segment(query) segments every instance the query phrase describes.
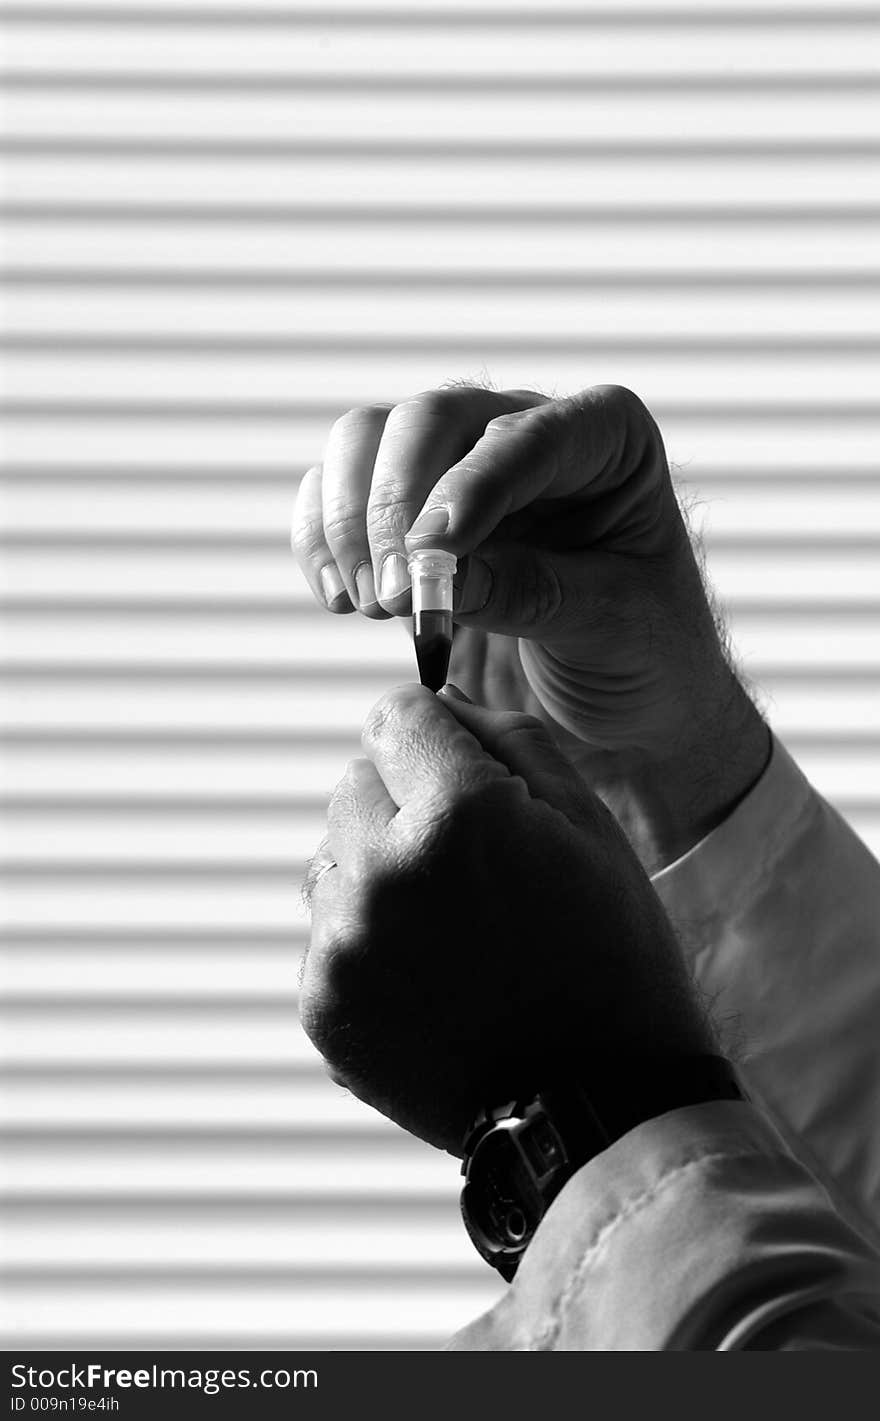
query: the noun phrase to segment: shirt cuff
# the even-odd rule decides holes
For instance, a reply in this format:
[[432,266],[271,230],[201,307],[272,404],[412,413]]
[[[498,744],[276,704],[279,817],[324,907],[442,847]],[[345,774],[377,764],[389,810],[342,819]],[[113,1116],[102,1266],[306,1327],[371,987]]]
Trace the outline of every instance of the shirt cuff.
[[640,1125],[580,1170],[550,1207],[503,1301],[453,1339],[451,1350],[732,1350],[755,1345],[755,1339],[784,1316],[839,1293],[877,1299],[877,1260],[832,1210],[823,1189],[791,1155],[761,1115],[747,1103],[715,1102],[679,1110]]
[[686,951],[710,939],[713,925],[733,920],[759,896],[794,838],[802,832],[811,816],[818,812],[819,797],[782,744],[774,736],[769,763],[757,783],[724,821],[684,855],[652,877],[652,883],[673,922],[685,930],[683,945]]

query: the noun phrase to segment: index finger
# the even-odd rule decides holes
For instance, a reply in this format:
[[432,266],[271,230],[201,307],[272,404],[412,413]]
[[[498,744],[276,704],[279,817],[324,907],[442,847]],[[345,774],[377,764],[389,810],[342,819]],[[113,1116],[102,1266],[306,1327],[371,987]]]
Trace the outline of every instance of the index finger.
[[367,509],[367,531],[380,603],[389,611],[399,615],[409,612],[409,577],[406,566],[405,536],[437,481],[474,446],[493,417],[514,407],[514,400],[542,399],[526,392],[497,392],[477,386],[464,386],[424,392],[394,407],[387,418],[377,451]]
[[491,537],[505,518],[542,498],[561,498],[590,489],[594,498],[617,486],[628,475],[627,455],[642,446],[657,428],[639,398],[621,386],[597,386],[570,398],[548,401],[495,416],[470,452],[438,479],[404,540],[408,551],[431,545],[463,557]]
[[486,751],[477,739],[432,692],[419,685],[406,685],[386,693],[367,716],[362,736],[363,749],[378,771],[393,801],[402,809],[408,801],[425,796],[452,795],[489,780],[508,777],[509,771]]

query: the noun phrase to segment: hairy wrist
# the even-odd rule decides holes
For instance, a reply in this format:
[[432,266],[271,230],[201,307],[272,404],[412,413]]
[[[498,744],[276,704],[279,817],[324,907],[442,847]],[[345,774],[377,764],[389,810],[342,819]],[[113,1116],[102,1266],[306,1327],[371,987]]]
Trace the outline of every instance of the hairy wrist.
[[[726,817],[760,777],[769,759],[771,742],[769,729],[730,665],[708,613],[699,644],[690,647],[690,664],[680,667],[671,683],[680,686],[676,706],[667,705],[668,726],[652,746],[625,744],[613,749],[592,744],[564,725],[530,684],[522,660],[522,642],[458,627],[454,641],[452,677],[477,701],[491,706],[522,709],[541,718],[588,786],[602,797],[623,828],[646,870],[654,874],[689,850]],[[626,734],[626,706],[612,718]]]
[[612,811],[629,838],[647,872],[653,875],[685,854],[728,817],[762,775],[769,761],[772,743],[770,729],[731,670],[726,697],[700,725],[695,723],[690,733],[665,755],[625,750],[594,755],[587,750],[575,757],[579,770]]

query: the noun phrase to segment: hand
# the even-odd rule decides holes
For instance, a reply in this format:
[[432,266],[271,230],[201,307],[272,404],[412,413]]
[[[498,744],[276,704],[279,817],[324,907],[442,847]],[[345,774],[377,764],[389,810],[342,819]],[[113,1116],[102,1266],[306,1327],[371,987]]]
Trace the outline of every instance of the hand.
[[455,621],[469,633],[454,654],[453,673],[469,691],[497,705],[492,679],[477,684],[473,661],[503,669],[501,678],[564,732],[581,772],[612,805],[652,870],[685,850],[722,818],[762,771],[769,752],[769,733],[727,663],[671,482],[661,436],[651,416],[634,394],[618,387],[596,387],[569,399],[549,400],[531,392],[456,388],[426,393],[402,404],[351,411],[331,431],[323,468],[310,470],[301,483],[292,538],[315,595],[334,611],[361,610],[367,617],[408,614],[410,592],[404,557],[409,547],[432,545],[449,549],[461,559]]
[[478,1108],[550,1085],[559,1073],[589,1072],[589,1058],[608,1052],[660,1057],[717,1050],[689,982],[675,938],[655,893],[615,821],[559,756],[541,723],[518,713],[494,713],[410,686],[386,695],[370,715],[363,735],[367,759],[354,760],[333,796],[322,862],[327,871],[313,874],[311,943],[303,975],[302,1021],[337,1081],[414,1134],[456,1154]]

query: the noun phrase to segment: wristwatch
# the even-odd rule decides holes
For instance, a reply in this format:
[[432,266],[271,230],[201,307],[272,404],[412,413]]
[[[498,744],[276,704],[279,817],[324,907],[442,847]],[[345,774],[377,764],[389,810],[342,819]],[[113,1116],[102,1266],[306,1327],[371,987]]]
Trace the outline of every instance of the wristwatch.
[[[720,1100],[747,1099],[728,1060],[716,1055],[698,1056],[605,1062],[601,1069],[579,1067],[577,1077],[531,1096],[480,1111],[465,1139],[461,1207],[465,1227],[479,1254],[510,1282],[543,1216],[566,1182],[586,1163],[640,1123],[685,1106]],[[589,1091],[581,1083],[585,1077],[591,1081]]]

